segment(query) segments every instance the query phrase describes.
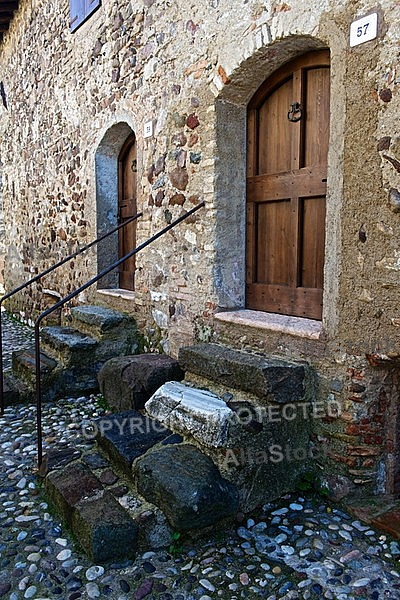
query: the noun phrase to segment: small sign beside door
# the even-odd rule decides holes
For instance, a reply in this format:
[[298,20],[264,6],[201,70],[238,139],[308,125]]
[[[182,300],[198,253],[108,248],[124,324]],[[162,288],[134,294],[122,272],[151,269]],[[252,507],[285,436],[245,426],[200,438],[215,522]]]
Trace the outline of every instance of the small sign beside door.
[[144,138],[147,138],[152,136],[153,134],[153,122],[151,121],[149,121],[144,124]]
[[373,13],[362,18],[356,20],[351,24],[350,29],[350,47],[353,47],[362,43],[373,40],[377,37],[378,23],[378,17],[377,13]]

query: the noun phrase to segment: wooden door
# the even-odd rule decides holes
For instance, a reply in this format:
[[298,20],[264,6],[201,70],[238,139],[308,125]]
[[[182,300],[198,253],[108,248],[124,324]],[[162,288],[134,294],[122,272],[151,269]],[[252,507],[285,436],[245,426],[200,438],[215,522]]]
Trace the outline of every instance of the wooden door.
[[329,127],[329,105],[330,75],[328,51],[319,51],[307,54],[284,66],[263,84],[250,102],[248,110],[247,211],[246,250],[246,306],[251,309],[317,319],[322,319],[322,299],[325,235],[325,208]]
[[[137,186],[136,181],[137,165],[135,136],[131,135],[125,143],[119,155],[119,188],[118,211],[118,220],[120,224],[136,214],[137,210],[136,199],[136,190]],[[119,258],[123,257],[136,247],[136,221],[134,221],[119,230],[118,249],[119,247]],[[119,266],[119,287],[125,289],[134,290],[135,260],[134,255]]]

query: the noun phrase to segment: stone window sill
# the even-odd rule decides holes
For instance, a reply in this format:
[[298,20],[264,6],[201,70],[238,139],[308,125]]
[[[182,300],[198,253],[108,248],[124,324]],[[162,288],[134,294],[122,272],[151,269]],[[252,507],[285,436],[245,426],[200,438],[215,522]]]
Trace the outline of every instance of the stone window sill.
[[135,292],[131,290],[128,290],[120,288],[108,288],[104,289],[98,289],[96,293],[106,296],[118,298],[129,300],[133,300],[135,297]]
[[276,314],[244,309],[240,310],[216,313],[214,318],[218,321],[250,327],[261,330],[265,330],[283,333],[298,337],[319,340],[322,333],[322,322],[310,319]]

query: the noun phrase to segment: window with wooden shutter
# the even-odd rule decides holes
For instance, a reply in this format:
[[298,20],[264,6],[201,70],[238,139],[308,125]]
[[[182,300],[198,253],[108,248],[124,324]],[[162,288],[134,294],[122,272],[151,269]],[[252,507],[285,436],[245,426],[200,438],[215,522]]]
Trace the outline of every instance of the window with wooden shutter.
[[102,0],[70,0],[70,31],[73,32],[100,6]]

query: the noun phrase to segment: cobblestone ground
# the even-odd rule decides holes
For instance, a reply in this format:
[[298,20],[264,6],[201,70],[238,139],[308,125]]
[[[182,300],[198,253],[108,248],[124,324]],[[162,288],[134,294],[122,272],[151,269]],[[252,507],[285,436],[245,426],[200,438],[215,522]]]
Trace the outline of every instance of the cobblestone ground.
[[[280,599],[338,599],[393,600],[400,599],[399,544],[322,500],[311,497],[288,496],[266,505],[224,533],[192,543],[184,539],[175,541],[172,547],[162,551],[148,552],[124,563],[93,565],[74,543],[72,538],[49,508],[35,475],[36,461],[35,407],[26,404],[7,407],[0,422],[0,598],[15,600],[24,598],[74,600],[80,598],[192,600],[255,598]],[[44,434],[47,446],[64,446],[72,442],[76,448],[86,449],[90,442],[81,435],[81,424],[89,418],[102,415],[102,411],[95,397],[65,400],[44,407]],[[32,331],[12,321],[3,313],[7,362],[11,351],[24,345]],[[129,506],[130,496],[126,494],[119,499],[124,506]]]

